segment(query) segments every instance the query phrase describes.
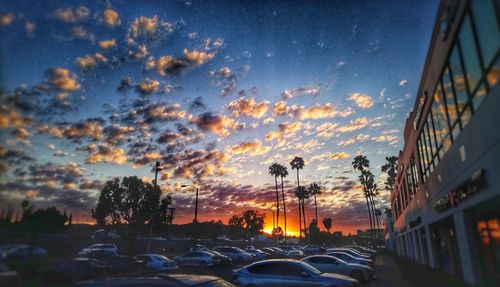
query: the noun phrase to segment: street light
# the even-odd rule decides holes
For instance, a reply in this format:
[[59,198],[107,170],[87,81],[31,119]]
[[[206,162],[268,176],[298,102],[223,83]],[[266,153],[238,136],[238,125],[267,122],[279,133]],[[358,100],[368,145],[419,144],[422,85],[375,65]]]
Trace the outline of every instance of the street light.
[[181,185],[182,188],[189,187],[194,188],[196,192],[195,203],[195,214],[194,221],[196,222],[198,221],[197,217],[198,219],[198,195],[199,191],[198,187],[196,187],[192,185]]

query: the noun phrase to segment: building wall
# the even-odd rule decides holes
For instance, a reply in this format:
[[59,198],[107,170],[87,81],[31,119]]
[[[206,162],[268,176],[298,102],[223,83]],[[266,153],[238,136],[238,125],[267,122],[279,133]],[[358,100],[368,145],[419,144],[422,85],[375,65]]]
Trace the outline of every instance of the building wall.
[[[418,262],[442,269],[461,277],[469,283],[494,286],[500,283],[500,278],[488,264],[500,264],[500,258],[482,256],[486,247],[500,253],[500,231],[497,226],[500,221],[500,110],[500,88],[498,84],[499,50],[500,43],[498,2],[487,0],[441,1],[414,109],[407,120],[404,133],[405,145],[399,157],[397,184],[391,195],[392,209],[394,213],[397,252]],[[475,48],[479,70],[474,70],[474,61],[470,61],[470,47]],[[485,185],[481,186],[481,180],[472,181],[470,177],[482,171]],[[472,191],[475,185],[478,191],[461,200],[457,196],[466,196],[463,190]],[[496,25],[486,26],[488,15],[496,17]],[[464,41],[470,37],[468,30],[472,31],[472,41]],[[447,123],[446,128],[439,128],[441,123]],[[478,76],[474,79],[474,71],[479,71]],[[460,68],[466,76],[460,77]],[[491,51],[489,44],[493,47],[493,59]],[[489,233],[483,238],[483,232]]]

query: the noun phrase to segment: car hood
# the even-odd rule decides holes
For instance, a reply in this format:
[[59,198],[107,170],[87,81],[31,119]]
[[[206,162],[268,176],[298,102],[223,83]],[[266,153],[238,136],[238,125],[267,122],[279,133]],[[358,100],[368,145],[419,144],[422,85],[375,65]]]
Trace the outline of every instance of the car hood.
[[353,283],[357,283],[358,281],[355,279],[351,277],[335,273],[322,273],[316,276],[327,279],[334,279],[348,281]]
[[372,268],[366,265],[361,264],[357,263],[348,263],[347,265],[351,267],[355,267],[357,268],[369,270],[373,270]]

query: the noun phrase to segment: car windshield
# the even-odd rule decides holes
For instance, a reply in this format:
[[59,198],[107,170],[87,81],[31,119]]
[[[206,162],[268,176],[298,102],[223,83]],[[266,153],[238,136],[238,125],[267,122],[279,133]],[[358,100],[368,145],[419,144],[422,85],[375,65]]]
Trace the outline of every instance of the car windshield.
[[322,273],[322,272],[308,264],[303,262],[298,263],[305,269],[309,271],[307,272],[317,275]]

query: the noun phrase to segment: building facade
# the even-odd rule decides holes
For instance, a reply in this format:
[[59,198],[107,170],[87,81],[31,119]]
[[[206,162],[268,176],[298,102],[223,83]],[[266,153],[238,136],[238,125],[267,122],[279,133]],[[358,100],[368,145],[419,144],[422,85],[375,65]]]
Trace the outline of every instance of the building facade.
[[500,74],[500,0],[443,0],[440,4],[421,80],[415,105],[407,120],[404,131],[404,147],[399,156],[398,173],[395,187],[391,194],[391,201],[394,223],[395,251],[416,261],[455,275],[472,284],[483,286],[500,286],[500,88],[498,81]]

